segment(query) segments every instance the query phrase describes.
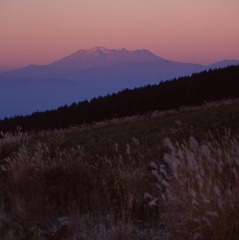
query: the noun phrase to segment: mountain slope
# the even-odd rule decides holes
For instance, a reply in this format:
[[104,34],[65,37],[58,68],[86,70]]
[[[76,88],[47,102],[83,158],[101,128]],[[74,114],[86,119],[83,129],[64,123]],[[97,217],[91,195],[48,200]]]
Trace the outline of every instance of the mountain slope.
[[109,49],[102,47],[96,47],[91,49],[78,51],[69,56],[63,58],[48,65],[32,65],[12,71],[0,74],[0,118],[9,117],[16,115],[24,115],[29,114],[35,111],[42,111],[56,108],[62,105],[102,96],[128,88],[133,88],[143,86],[150,84],[157,84],[161,81],[175,78],[187,75],[207,69],[207,67],[201,65],[175,62],[160,58],[146,49],[131,51],[124,49]]
[[39,113],[35,113],[27,117],[19,117],[0,121],[0,131],[13,130],[20,126],[25,130],[34,130],[58,128],[65,128],[73,125],[77,125],[110,119],[148,113],[156,110],[161,111],[172,109],[178,109],[183,106],[191,106],[203,104],[208,102],[231,98],[239,98],[239,66],[232,66],[227,68],[215,70],[204,71],[200,73],[194,74],[190,77],[183,77],[175,80],[162,82],[157,85],[143,87],[132,90],[125,90],[118,93],[99,98],[73,104],[69,107],[65,106],[52,111],[48,111]]

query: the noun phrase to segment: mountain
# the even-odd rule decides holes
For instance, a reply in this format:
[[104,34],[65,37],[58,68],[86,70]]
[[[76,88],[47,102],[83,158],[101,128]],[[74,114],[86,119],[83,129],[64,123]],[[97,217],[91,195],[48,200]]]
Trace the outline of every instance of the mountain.
[[211,69],[220,68],[227,67],[225,66],[239,65],[239,60],[232,60],[234,59],[230,60],[226,59],[225,60],[214,63],[208,66],[208,70],[210,67]]
[[[95,48],[84,50],[80,50],[70,55],[48,65],[30,65],[24,68],[19,69],[0,74],[0,118],[9,117],[16,115],[25,115],[33,112],[56,108],[63,105],[109,94],[127,88],[133,88],[143,86],[150,84],[156,84],[163,80],[167,80],[187,75],[207,69],[209,67],[195,64],[174,62],[161,58],[145,49],[139,50],[129,51],[125,49],[109,49],[102,47],[95,47]],[[211,65],[210,68],[215,67]]]

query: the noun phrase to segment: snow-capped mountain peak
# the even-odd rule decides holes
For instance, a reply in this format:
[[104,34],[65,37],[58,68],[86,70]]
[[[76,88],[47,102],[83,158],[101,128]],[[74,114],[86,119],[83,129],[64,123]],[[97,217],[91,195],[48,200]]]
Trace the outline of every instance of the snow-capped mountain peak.
[[140,50],[129,51],[124,48],[120,49],[110,49],[103,47],[99,46],[90,49],[80,50],[51,64],[51,66],[59,70],[64,70],[71,71],[75,72],[83,69],[99,67],[108,67],[116,64],[123,63],[128,63],[137,62],[135,63],[144,62],[155,62],[163,60],[149,51],[144,49]]

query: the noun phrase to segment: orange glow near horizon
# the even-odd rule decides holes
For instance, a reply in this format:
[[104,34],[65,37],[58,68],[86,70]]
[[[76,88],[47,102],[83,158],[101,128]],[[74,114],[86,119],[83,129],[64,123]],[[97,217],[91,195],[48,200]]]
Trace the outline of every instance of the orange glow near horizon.
[[0,0],[0,70],[3,70],[20,67],[30,64],[47,64],[72,53],[80,49],[91,48],[95,46],[104,46],[108,48],[125,48],[130,50],[146,48],[161,57],[171,60],[206,64],[225,59],[239,59],[239,0],[204,0],[200,1],[182,0],[121,0],[117,1],[103,0],[33,0]]

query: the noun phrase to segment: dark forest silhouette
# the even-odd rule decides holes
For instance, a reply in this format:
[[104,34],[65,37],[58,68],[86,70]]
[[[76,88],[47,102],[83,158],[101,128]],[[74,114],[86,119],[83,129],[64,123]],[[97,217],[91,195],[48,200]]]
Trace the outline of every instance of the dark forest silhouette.
[[36,112],[28,116],[17,116],[13,118],[5,119],[0,121],[0,131],[15,131],[17,127],[21,127],[23,131],[28,130],[36,130],[60,128],[65,128],[71,126],[116,118],[121,117],[130,116],[138,114],[145,114],[150,111],[176,109],[182,106],[200,105],[206,102],[215,101],[230,98],[239,98],[239,66],[230,66],[230,67],[214,70],[209,70],[194,74],[192,76],[182,77],[169,81],[162,82],[157,85],[151,85],[131,90],[127,89],[120,92],[103,97],[95,98],[90,101],[86,101],[74,103],[70,106],[64,106],[54,110],[42,112]]

